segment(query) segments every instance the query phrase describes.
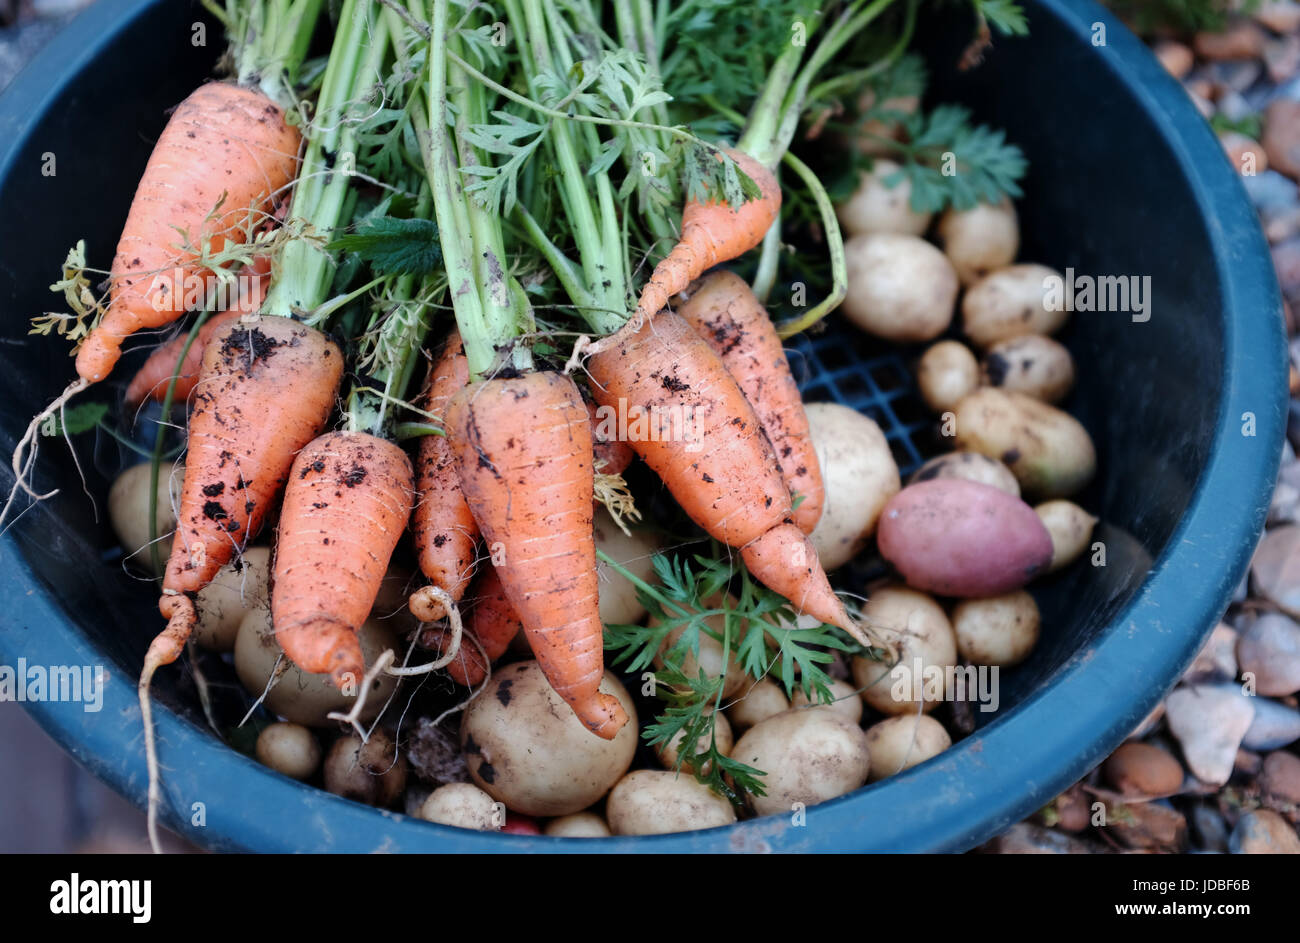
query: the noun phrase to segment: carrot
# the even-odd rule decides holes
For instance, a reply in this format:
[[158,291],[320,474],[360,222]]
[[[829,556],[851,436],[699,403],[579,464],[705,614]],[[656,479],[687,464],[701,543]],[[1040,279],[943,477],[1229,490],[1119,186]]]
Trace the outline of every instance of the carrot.
[[358,684],[366,671],[357,633],[373,607],[393,553],[410,514],[413,479],[412,465],[400,446],[367,433],[346,431],[324,434],[305,447],[294,461],[281,508],[273,570],[272,617],[277,640],[293,664],[310,673],[329,673],[337,686]]
[[765,309],[744,280],[730,271],[719,271],[706,276],[688,289],[689,298],[675,309],[717,353],[748,399],[770,440],[787,487],[803,497],[793,514],[794,523],[805,533],[811,533],[821,516],[825,492],[802,401],[780,339]]
[[166,325],[185,313],[187,286],[195,277],[210,286],[216,276],[197,265],[198,253],[178,250],[178,229],[186,232],[191,247],[200,247],[206,238],[217,253],[230,241],[243,242],[248,231],[249,213],[267,212],[269,201],[294,178],[300,133],[285,122],[283,109],[260,91],[223,82],[200,86],[175,109],[154,148],[132,203],[111,268],[111,298],[107,311],[82,344],[76,360],[77,373],[87,382],[98,382],[108,375],[120,356],[121,341],[138,330]]
[[523,625],[531,646],[550,684],[591,731],[611,740],[629,719],[617,699],[598,690],[604,670],[593,525],[594,482],[590,417],[572,379],[556,373],[534,373],[514,378],[481,381],[463,389],[447,404],[446,423],[464,494],[486,541],[499,548],[501,562],[497,566],[505,593]]
[[792,501],[769,440],[744,393],[713,349],[679,316],[666,309],[644,323],[636,333],[619,332],[618,343],[592,356],[587,363],[597,401],[615,409],[620,402],[646,407],[659,423],[648,435],[634,439],[631,445],[666,485],[687,515],[713,537],[740,550],[754,577],[784,596],[804,612],[847,631],[864,644],[871,644],[833,592],[808,538],[792,521]]
[[629,324],[638,325],[668,305],[668,300],[713,266],[732,260],[760,244],[779,213],[782,200],[780,188],[773,172],[757,160],[742,151],[729,149],[724,152],[758,185],[761,195],[736,207],[714,200],[703,202],[688,200],[683,209],[679,241],[656,266],[640,295],[635,314]]
[[339,348],[323,334],[287,319],[272,317],[234,323],[219,331],[205,351],[189,426],[189,443],[176,532],[164,577],[160,610],[170,623],[148,649],[144,679],[157,667],[174,661],[191,633],[196,617],[193,597],[259,530],[286,480],[294,455],[320,431],[332,409],[344,366]]
[[637,455],[628,443],[618,438],[616,426],[598,411],[598,406],[588,401],[587,408],[591,418],[594,456],[597,471],[606,475],[620,475],[629,467]]
[[[420,569],[432,584],[444,590],[457,602],[462,597],[474,571],[478,528],[462,493],[451,447],[445,436],[429,435],[421,439],[418,456],[416,485],[421,497],[412,514],[411,523]],[[468,366],[459,333],[453,330],[430,373],[424,409],[440,422],[448,400],[468,383]],[[425,588],[412,593],[409,602],[411,612],[422,622],[433,622],[446,616],[444,608]]]
[[[491,662],[503,655],[522,627],[522,623],[508,599],[496,568],[490,566],[485,568],[474,584],[470,596],[470,606],[464,631],[475,639],[478,644],[462,642],[455,658],[446,668],[448,675],[457,683],[467,687],[475,687],[487,676]],[[420,640],[423,645],[444,653],[450,640],[447,632],[441,629],[425,633]]]

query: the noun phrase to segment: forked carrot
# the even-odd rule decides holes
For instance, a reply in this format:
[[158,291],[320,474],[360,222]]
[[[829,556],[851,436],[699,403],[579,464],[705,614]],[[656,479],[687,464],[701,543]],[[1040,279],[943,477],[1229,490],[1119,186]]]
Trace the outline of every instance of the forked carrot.
[[849,632],[864,644],[872,644],[835,595],[806,535],[792,523],[792,501],[770,443],[750,403],[717,354],[681,317],[665,309],[642,325],[634,334],[620,332],[614,345],[593,355],[587,362],[596,401],[615,409],[620,402],[642,406],[662,423],[655,432],[630,443],[673,494],[685,512],[711,536],[739,550],[755,577],[790,600],[801,611]]
[[[478,528],[463,495],[452,449],[445,436],[429,435],[421,439],[416,465],[416,487],[421,495],[410,520],[421,570],[433,585],[443,589],[457,602],[462,597],[474,571]],[[430,372],[427,395],[422,407],[437,421],[441,421],[448,400],[469,383],[468,367],[459,333],[453,330]],[[425,589],[417,589],[408,600],[411,611],[422,623],[436,621],[446,615],[444,606]]]
[[629,323],[635,325],[653,316],[666,306],[672,297],[713,266],[732,260],[760,244],[779,213],[782,200],[780,188],[774,173],[756,159],[740,150],[729,149],[725,151],[760,189],[760,196],[746,201],[738,207],[714,199],[704,203],[688,199],[683,208],[679,241],[656,266],[641,292],[634,317]]
[[197,279],[210,286],[216,276],[197,265],[198,252],[179,249],[179,230],[185,231],[194,250],[207,240],[215,253],[229,241],[242,242],[253,223],[270,210],[270,201],[294,178],[300,133],[285,122],[283,109],[260,91],[228,83],[211,83],[200,86],[177,106],[155,146],[135,194],[110,271],[111,297],[106,313],[78,350],[76,366],[81,379],[93,383],[105,378],[119,359],[122,340],[139,330],[167,325],[185,313],[190,281]]
[[307,445],[294,460],[281,507],[273,569],[272,618],[277,640],[290,660],[306,672],[330,674],[337,687],[359,684],[366,670],[357,633],[370,612],[412,508],[413,474],[410,461],[398,445],[364,432],[346,431],[324,434]]
[[720,271],[708,274],[688,288],[689,298],[675,309],[717,353],[746,396],[770,440],[788,488],[803,498],[793,512],[793,522],[810,535],[821,516],[825,496],[820,468],[798,386],[793,377],[781,341],[766,310],[745,281],[733,272]]
[[604,666],[593,526],[594,475],[590,417],[574,381],[557,373],[533,373],[515,378],[480,381],[459,392],[447,405],[446,428],[456,456],[463,492],[486,541],[500,549],[497,567],[506,596],[518,615],[536,657],[550,683],[591,731],[610,740],[629,720],[618,699],[599,690]]

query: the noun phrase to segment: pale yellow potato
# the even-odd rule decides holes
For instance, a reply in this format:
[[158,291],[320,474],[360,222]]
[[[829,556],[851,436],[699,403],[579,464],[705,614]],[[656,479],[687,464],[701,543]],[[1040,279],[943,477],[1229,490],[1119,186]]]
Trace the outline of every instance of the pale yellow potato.
[[782,686],[768,677],[754,682],[740,693],[726,708],[725,712],[733,731],[742,732],[767,718],[789,710],[791,705]]
[[791,706],[796,709],[806,709],[810,707],[829,710],[855,724],[860,723],[863,713],[863,702],[854,686],[845,681],[832,679],[829,687],[834,700],[828,704],[815,700],[810,700],[801,687],[796,689],[791,700]]
[[251,609],[269,606],[270,549],[263,547],[254,547],[246,550],[236,559],[222,567],[209,585],[200,590],[195,601],[198,620],[193,636],[197,644],[206,649],[219,652],[233,651],[241,622]]
[[461,723],[461,740],[469,771],[476,785],[516,813],[549,818],[581,811],[600,799],[629,769],[636,749],[639,730],[634,702],[616,676],[606,672],[598,690],[618,698],[628,715],[628,722],[611,741],[595,735],[577,718],[571,707],[556,694],[536,661],[524,661],[497,668],[482,694],[471,702]]
[[[629,537],[614,522],[602,505],[596,509],[594,524],[594,537],[597,550],[603,551],[643,581],[654,582],[652,556],[660,549],[658,541],[652,533],[643,529],[633,529]],[[603,624],[638,624],[647,612],[638,599],[635,586],[625,577],[603,561],[598,560],[597,565],[600,618]]]
[[[355,692],[345,693],[334,687],[328,675],[303,672],[285,656],[286,669],[267,694],[264,703],[268,710],[290,721],[312,727],[332,727],[337,723],[327,718],[327,714],[334,711],[347,713],[355,702]],[[240,624],[234,647],[234,662],[237,675],[247,691],[255,697],[261,696],[273,674],[278,659],[283,653],[275,638],[269,608],[258,606],[248,612]],[[364,623],[358,634],[366,665],[370,666],[387,648],[399,652],[397,639],[389,627],[372,619]],[[397,688],[400,679],[383,673],[375,681],[361,713],[364,721],[373,720]]]
[[552,819],[543,829],[543,834],[554,837],[579,838],[599,838],[610,837],[612,833],[602,817],[590,812],[580,812]]
[[1052,338],[1036,334],[1029,334],[996,343],[987,351],[981,366],[982,379],[986,385],[1022,393],[1051,404],[1059,403],[1069,392],[1075,383],[1075,371],[1072,358],[1067,348]]
[[418,817],[426,821],[448,826],[481,831],[497,831],[504,823],[506,817],[495,799],[471,783],[450,783],[442,786],[432,792],[420,807]]
[[405,757],[399,754],[392,738],[381,728],[375,728],[364,743],[356,731],[345,734],[334,743],[325,759],[324,768],[325,787],[329,792],[360,802],[380,807],[390,806],[404,791],[407,778],[407,762]]
[[1018,264],[996,269],[969,287],[962,301],[962,330],[973,344],[982,349],[1013,338],[1031,334],[1046,335],[1054,333],[1064,326],[1070,313],[1063,304],[1054,310],[1055,301],[1050,290],[1051,279],[1060,278],[1060,273],[1046,266],[1034,264]]
[[870,781],[875,782],[916,766],[949,748],[952,742],[948,733],[938,721],[927,715],[906,714],[888,718],[867,728],[866,735],[871,755]]
[[932,345],[922,356],[917,367],[917,380],[919,392],[929,408],[936,413],[943,413],[953,408],[960,399],[975,389],[980,383],[980,366],[973,353],[962,342],[945,340]]
[[[699,643],[698,656],[688,651],[681,661],[682,673],[689,677],[697,677],[701,669],[709,679],[715,679],[722,675],[724,662],[722,642],[701,630],[698,634]],[[739,638],[732,638],[730,657],[726,664],[726,674],[723,683],[723,698],[729,698],[740,690],[746,680],[744,669],[734,655],[739,643]],[[683,625],[674,629],[667,634],[654,662],[656,667],[662,669],[664,665],[663,653],[672,647],[684,634],[687,627]],[[725,616],[718,614],[704,619],[707,626],[721,635],[724,631],[726,620]],[[722,600],[716,598],[705,601],[705,609],[719,608]],[[652,627],[659,623],[652,617],[647,624]],[[733,620],[733,634],[737,631]],[[701,611],[696,608],[689,611]]]
[[1020,497],[1020,488],[1015,476],[1006,466],[999,461],[976,452],[960,450],[930,459],[917,469],[909,479],[909,484],[938,479],[964,479],[995,487],[1015,497]]
[[131,566],[144,572],[160,575],[170,554],[172,533],[178,523],[175,512],[178,506],[185,467],[162,466],[159,471],[154,533],[161,536],[158,545],[160,569],[154,571],[150,546],[149,505],[151,464],[147,462],[128,468],[118,475],[109,489],[108,508],[110,522]]
[[[725,713],[718,713],[714,722],[714,741],[719,752],[724,756],[728,755],[734,744],[733,734]],[[685,735],[685,730],[681,730],[668,744],[656,748],[656,755],[665,769],[672,770],[676,769],[680,752],[680,747]],[[701,737],[696,744],[696,754],[702,754],[710,749],[711,743],[708,737]],[[692,774],[695,770],[695,764],[691,759],[683,760],[680,769],[684,772]],[[705,773],[713,765],[709,761],[705,766]]]
[[1038,640],[1040,629],[1040,613],[1032,596],[1023,589],[995,597],[963,600],[953,609],[952,620],[959,656],[976,665],[1009,667],[1019,663],[1027,657]]
[[[854,657],[852,665],[854,683],[867,705],[886,715],[915,713],[919,702],[927,713],[945,699],[948,669],[956,666],[957,661],[956,638],[948,618],[942,607],[926,594],[901,586],[885,586],[872,591],[862,610],[860,619],[897,650],[898,664],[874,661],[863,656]],[[920,670],[915,662],[920,658]]]
[[866,783],[870,766],[870,755],[865,733],[858,725],[829,710],[789,710],[764,720],[745,733],[733,748],[732,758],[767,774],[762,779],[765,796],[751,796],[750,802],[757,815],[788,814],[853,791]]
[[860,174],[858,187],[850,198],[835,209],[845,235],[850,236],[880,232],[890,232],[921,236],[929,226],[931,213],[916,212],[911,206],[912,187],[909,179],[904,176],[891,187],[883,182],[900,171],[899,165],[887,159],[877,159],[870,171],[864,171]]
[[845,244],[848,285],[842,309],[847,318],[859,328],[878,337],[901,343],[928,341],[943,333],[952,321],[959,284],[955,271],[945,255],[920,237],[893,233],[876,233],[851,237]]
[[1051,564],[1047,572],[1054,572],[1068,565],[1078,558],[1087,550],[1092,532],[1098,519],[1073,502],[1057,499],[1037,505],[1034,509],[1044,524],[1051,538],[1053,551]]
[[900,490],[901,484],[898,468],[885,436],[874,421],[849,407],[834,403],[811,403],[804,406],[825,489],[823,511],[810,537],[823,569],[831,571],[848,562],[861,551],[874,531],[884,505]]
[[259,762],[291,778],[305,780],[313,774],[321,763],[322,751],[312,732],[304,726],[288,722],[278,722],[269,725],[260,733],[255,746],[255,754]]
[[615,835],[646,835],[677,833],[727,825],[736,821],[736,815],[730,801],[712,791],[689,774],[655,770],[636,770],[622,777],[610,792],[606,804],[606,814],[611,832]]
[[951,209],[944,213],[937,227],[939,238],[963,285],[969,286],[990,272],[1013,262],[1019,249],[1019,228],[1015,210],[1009,199],[1005,198],[998,204],[980,203],[968,210]]

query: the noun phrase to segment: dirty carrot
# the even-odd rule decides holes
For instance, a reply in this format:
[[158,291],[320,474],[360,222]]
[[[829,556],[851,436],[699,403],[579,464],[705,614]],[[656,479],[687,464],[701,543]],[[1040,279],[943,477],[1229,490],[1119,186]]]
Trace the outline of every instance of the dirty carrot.
[[554,373],[533,373],[518,378],[481,381],[462,390],[447,405],[446,428],[455,453],[465,497],[495,558],[506,595],[522,622],[533,652],[551,685],[590,730],[610,740],[629,720],[618,699],[598,690],[604,673],[593,524],[594,482],[590,419],[578,389],[570,378]]
[[800,392],[792,374],[781,341],[766,310],[743,279],[728,270],[708,274],[688,289],[689,297],[675,309],[717,353],[746,396],[770,440],[788,488],[803,498],[793,512],[793,521],[805,533],[811,533],[821,516],[825,491]]

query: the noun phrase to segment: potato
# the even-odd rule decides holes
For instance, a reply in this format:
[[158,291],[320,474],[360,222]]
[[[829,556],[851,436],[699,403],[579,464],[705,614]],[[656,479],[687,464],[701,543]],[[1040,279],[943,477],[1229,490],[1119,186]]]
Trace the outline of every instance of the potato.
[[810,806],[853,791],[866,783],[870,764],[869,750],[865,734],[858,725],[829,710],[792,710],[764,720],[745,733],[733,748],[732,757],[767,774],[762,780],[766,796],[751,796],[751,805],[758,815],[790,813],[797,803]]
[[324,780],[326,789],[335,794],[364,803],[381,807],[388,807],[404,792],[407,776],[407,760],[397,752],[396,744],[382,728],[375,728],[364,743],[355,731],[344,735],[331,747],[324,764]]
[[971,351],[959,341],[945,340],[932,345],[921,357],[917,371],[917,382],[922,398],[930,409],[936,413],[942,413],[952,409],[960,399],[977,388],[980,382],[980,367]]
[[1019,483],[1009,469],[999,461],[976,452],[966,451],[958,451],[938,456],[924,463],[909,479],[909,485],[925,481],[945,479],[963,479],[995,487],[1014,497],[1020,498]]
[[461,740],[471,777],[480,788],[515,812],[533,816],[560,816],[583,810],[601,798],[629,769],[636,749],[638,729],[635,706],[617,677],[607,672],[599,687],[601,692],[618,697],[630,719],[612,740],[605,740],[589,731],[553,689],[536,661],[524,661],[497,669],[481,695],[471,702],[461,723]]
[[1068,497],[1082,489],[1095,473],[1096,455],[1092,441],[1084,427],[1071,415],[1024,394],[985,387],[967,396],[955,407],[956,443],[960,449],[975,451],[1003,462],[1017,478],[1023,494],[1036,499]]
[[973,664],[1006,667],[1018,664],[1027,657],[1038,640],[1040,629],[1040,614],[1032,595],[1022,590],[989,598],[965,600],[954,608],[951,619],[960,656]]
[[298,724],[285,722],[278,722],[269,725],[261,731],[256,742],[255,753],[259,762],[289,777],[300,780],[308,779],[320,765],[322,753],[319,745],[310,730]]
[[885,436],[874,421],[849,407],[833,403],[812,403],[805,406],[811,436],[820,466],[825,494],[822,514],[810,537],[823,568],[829,572],[846,563],[860,552],[875,529],[881,509],[900,488],[899,471]]
[[579,812],[553,819],[544,827],[543,832],[546,836],[572,838],[602,838],[611,836],[610,829],[603,818],[591,812]]
[[[596,548],[604,552],[641,579],[652,582],[653,572],[652,556],[659,550],[659,542],[653,534],[645,530],[633,530],[631,536],[625,535],[602,506],[597,508],[594,521],[594,533]],[[647,612],[638,600],[635,587],[628,579],[602,561],[597,562],[599,582],[599,608],[602,624],[638,624]]]
[[[354,704],[355,694],[345,694],[334,686],[328,675],[304,673],[285,657],[287,669],[268,693],[264,702],[268,710],[290,721],[312,727],[330,727],[336,723],[325,716],[332,711],[347,712]],[[261,696],[275,669],[278,657],[283,654],[275,638],[269,608],[258,606],[248,612],[240,624],[234,647],[234,662],[237,675],[248,692],[256,697]],[[388,648],[398,652],[398,641],[389,628],[374,620],[366,620],[358,635],[368,667]],[[375,718],[398,686],[399,678],[384,674],[376,679],[362,711],[362,719],[367,722]]]
[[[904,587],[884,586],[872,592],[862,610],[862,618],[898,649],[897,666],[859,656],[852,660],[853,681],[866,705],[886,714],[915,714],[919,702],[925,712],[931,710],[946,697],[946,670],[957,664],[956,640],[950,623],[942,607],[927,595]],[[938,683],[927,685],[938,673]],[[919,657],[921,663],[918,677],[916,661]]]
[[899,165],[890,160],[877,159],[871,170],[861,173],[858,188],[849,199],[837,207],[837,215],[846,236],[883,232],[898,233],[917,236],[924,234],[931,219],[931,213],[918,213],[910,207],[912,188],[909,179],[903,176],[891,187],[883,181],[900,171]]
[[[159,576],[161,571],[154,571],[150,547],[149,502],[151,463],[146,462],[128,468],[118,475],[109,489],[108,508],[110,522],[129,563],[136,569]],[[165,465],[160,468],[154,534],[169,535],[176,529],[175,510],[179,505],[184,466],[173,468]],[[159,560],[164,568],[171,550],[171,537],[166,535],[159,542]]]
[[[718,713],[714,722],[714,741],[719,752],[724,756],[728,755],[735,742],[731,727],[724,713]],[[665,769],[672,770],[677,769],[677,765],[680,747],[686,731],[682,730],[665,746],[656,747],[656,755]],[[696,754],[705,753],[710,749],[710,740],[706,737],[701,737],[696,743]],[[680,768],[683,773],[694,773],[695,769],[694,763],[689,759],[683,761]],[[705,764],[705,773],[712,766],[710,762]]]
[[1058,499],[1042,503],[1035,507],[1035,511],[1043,522],[1051,538],[1053,549],[1052,561],[1047,572],[1054,572],[1070,564],[1086,551],[1097,518],[1072,502]]
[[1050,535],[1030,506],[992,486],[959,479],[935,480],[909,485],[886,505],[879,528],[878,545],[881,555],[897,569],[910,587],[944,596],[979,597],[998,595],[1017,589],[1047,570],[1053,554]]
[[450,783],[435,789],[421,805],[418,815],[423,820],[447,826],[484,831],[497,831],[504,823],[504,811],[492,797],[471,783]]
[[200,590],[196,599],[198,620],[193,637],[200,646],[211,651],[224,652],[232,651],[243,619],[252,608],[269,606],[270,548],[255,547],[245,550],[241,556],[222,567],[209,585]]
[[811,707],[829,710],[856,724],[860,723],[863,713],[863,704],[858,692],[852,685],[840,680],[832,680],[829,686],[834,699],[830,704],[824,704],[817,700],[810,701],[801,688],[797,687],[791,700],[792,707],[796,709],[807,709]]
[[1063,345],[1049,337],[1031,334],[999,342],[990,347],[981,365],[982,378],[987,385],[1010,391],[1020,392],[1054,405],[1064,399],[1074,385],[1075,371],[1071,355]]
[[940,723],[928,715],[901,715],[888,718],[869,727],[866,732],[871,758],[870,781],[875,782],[915,766],[951,747],[951,737]]
[[948,260],[939,250],[919,237],[892,233],[876,233],[851,237],[845,244],[848,286],[842,309],[851,322],[863,330],[882,338],[900,343],[928,341],[943,333],[951,323],[958,289],[957,276]]
[[622,777],[610,792],[606,805],[606,814],[611,832],[616,835],[644,835],[676,833],[729,825],[737,820],[730,802],[687,774],[653,770],[636,770]]
[[782,686],[768,677],[754,682],[736,698],[726,709],[726,715],[734,731],[743,731],[772,716],[789,710],[791,705]]
[[1019,248],[1019,232],[1016,212],[1009,199],[1004,199],[997,205],[982,202],[968,210],[949,209],[941,218],[937,228],[940,240],[963,285],[971,285],[992,270],[1008,265],[1014,260]]
[[[702,630],[698,635],[699,644],[698,655],[688,652],[681,660],[682,672],[689,677],[697,677],[701,668],[709,679],[720,677],[724,668],[722,642]],[[745,683],[747,675],[735,655],[737,640],[733,640],[730,658],[727,664],[722,695],[727,699],[738,692]],[[657,668],[664,668],[663,653],[674,646],[688,628],[684,625],[670,631],[666,636],[654,663]],[[725,626],[725,617],[720,614],[705,618],[705,624],[721,634]],[[719,608],[722,601],[716,598],[705,602],[705,609]],[[647,624],[652,627],[659,623],[652,617]]]
[[1069,315],[1068,309],[1051,310],[1047,285],[1050,278],[1060,278],[1059,273],[1049,267],[1033,264],[1018,264],[996,269],[968,288],[962,302],[962,325],[964,333],[978,348],[987,348],[1001,341],[1030,334],[1044,335],[1054,333],[1064,325]]

